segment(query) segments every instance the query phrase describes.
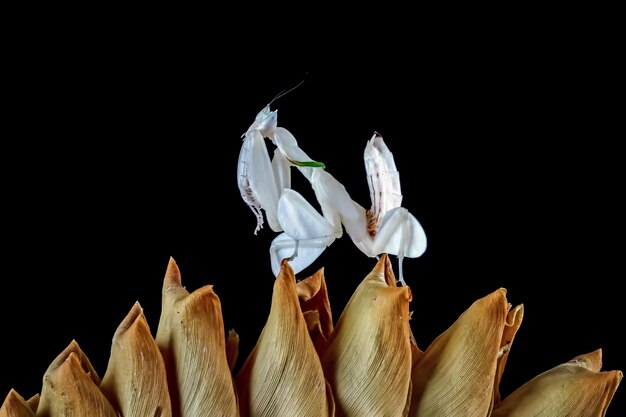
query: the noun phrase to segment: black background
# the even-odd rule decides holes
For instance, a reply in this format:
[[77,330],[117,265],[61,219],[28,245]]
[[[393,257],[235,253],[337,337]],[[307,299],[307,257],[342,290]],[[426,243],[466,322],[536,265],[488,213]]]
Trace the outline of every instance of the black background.
[[[12,61],[10,128],[5,132],[2,205],[3,273],[0,308],[3,359],[0,363],[0,394],[13,387],[26,397],[40,391],[42,377],[49,363],[75,338],[102,377],[105,371],[113,332],[136,300],[141,303],[154,333],[159,320],[161,282],[170,256],[176,258],[189,291],[210,283],[221,298],[226,329],[234,328],[241,336],[239,366],[254,345],[269,311],[272,283],[268,247],[275,234],[266,228],[254,236],[255,218],[240,198],[235,175],[241,137],[260,109],[280,91],[306,80],[300,88],[277,101],[279,125],[289,129],[312,159],[320,160],[364,208],[371,204],[361,154],[374,129],[382,134],[394,155],[401,176],[404,204],[422,223],[430,242],[424,257],[405,260],[405,277],[413,292],[413,332],[422,350],[475,300],[505,286],[511,304],[525,304],[525,318],[512,349],[501,388],[505,395],[537,374],[581,354],[603,347],[605,369],[624,369],[623,312],[619,283],[624,278],[623,208],[623,128],[614,131],[619,113],[613,105],[615,75],[610,55],[579,38],[530,40],[525,37],[470,36],[419,40],[397,54],[382,48],[357,57],[349,43],[342,45],[342,59],[323,54],[324,47],[305,57],[305,65],[295,65],[276,44],[251,41],[236,49],[179,38],[156,40],[147,36],[113,41],[105,36],[83,43],[72,34],[53,41],[41,37]],[[300,278],[324,265],[335,321],[353,290],[374,265],[345,235],[331,246]],[[294,187],[312,198],[309,187],[294,171]],[[608,414],[615,415],[625,402],[621,387]]]

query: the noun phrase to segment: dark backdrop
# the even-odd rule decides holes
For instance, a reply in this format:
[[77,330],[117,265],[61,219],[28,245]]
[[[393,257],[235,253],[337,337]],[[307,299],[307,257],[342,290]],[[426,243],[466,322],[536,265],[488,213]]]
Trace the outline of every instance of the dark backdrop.
[[[255,219],[238,194],[235,171],[242,135],[260,109],[278,92],[306,79],[300,88],[276,102],[280,124],[290,130],[313,159],[321,160],[363,207],[371,205],[361,156],[373,130],[380,132],[393,153],[401,175],[405,206],[421,221],[430,242],[424,257],[405,260],[405,277],[413,292],[413,333],[423,349],[474,301],[500,287],[507,287],[510,303],[525,303],[526,316],[514,344],[502,385],[505,394],[537,374],[582,353],[604,348],[604,369],[624,369],[623,312],[619,283],[623,278],[623,154],[618,149],[620,136],[610,129],[618,114],[610,104],[612,82],[605,62],[591,50],[512,41],[485,43],[459,40],[432,48],[422,41],[403,63],[379,53],[343,61],[317,55],[301,68],[275,54],[248,53],[233,57],[178,44],[94,44],[89,48],[44,46],[34,52],[35,65],[16,66],[18,90],[10,114],[16,127],[7,137],[3,171],[3,279],[0,308],[3,359],[0,363],[0,395],[14,387],[25,397],[39,391],[46,366],[75,338],[101,375],[105,372],[112,334],[135,300],[140,301],[154,333],[160,312],[161,284],[169,256],[176,258],[189,291],[211,283],[222,300],[225,324],[241,335],[239,366],[256,342],[269,310],[273,277],[269,266],[268,245],[274,235],[267,227],[254,237]],[[335,319],[362,278],[375,263],[354,247],[347,236],[335,242],[307,272],[324,265]],[[308,186],[294,171],[296,186],[311,198]],[[617,393],[612,416],[624,402],[623,386]]]

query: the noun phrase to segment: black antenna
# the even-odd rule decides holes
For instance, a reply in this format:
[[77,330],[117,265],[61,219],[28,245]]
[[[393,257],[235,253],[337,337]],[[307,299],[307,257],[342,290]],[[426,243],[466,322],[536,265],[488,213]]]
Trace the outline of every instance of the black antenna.
[[305,79],[303,79],[296,85],[288,89],[286,88],[284,89],[275,96],[268,104],[269,107],[272,104],[277,100],[293,91],[299,87],[304,83]]

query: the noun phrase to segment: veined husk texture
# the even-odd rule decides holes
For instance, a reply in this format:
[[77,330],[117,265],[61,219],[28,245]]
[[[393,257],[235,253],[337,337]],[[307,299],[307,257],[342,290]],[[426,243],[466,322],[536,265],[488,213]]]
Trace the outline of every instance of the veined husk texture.
[[240,403],[240,412],[242,417],[279,417],[288,416],[311,417],[334,417],[334,404],[331,391],[325,379],[321,364],[308,330],[307,322],[301,309],[294,272],[285,260],[280,271],[275,281],[270,314],[255,347],[237,375],[236,380]]
[[27,401],[12,389],[0,408],[0,417],[201,417],[205,416],[280,417],[411,417],[418,416],[567,417],[603,417],[622,378],[621,371],[600,372],[601,350],[576,358],[539,375],[501,401],[498,387],[512,343],[523,320],[524,306],[511,307],[502,288],[476,301],[423,352],[417,347],[409,326],[411,293],[408,287],[397,287],[388,257],[384,254],[358,287],[334,328],[323,269],[298,283],[291,268],[285,261],[275,282],[270,314],[256,346],[233,381],[232,372],[237,357],[238,335],[232,330],[225,339],[220,301],[210,285],[189,293],[183,287],[176,262],[170,260],[163,285],[163,305],[156,340],[152,337],[140,304],[134,305],[115,333],[108,367],[102,382],[75,340],[54,360],[44,375],[41,397],[36,395]]
[[117,413],[101,391],[99,387],[100,379],[87,357],[76,342],[72,341],[68,347],[52,362],[44,376],[42,391],[38,409],[36,413],[37,417],[117,417]]
[[410,416],[421,417],[455,416],[462,417],[483,417],[489,415],[493,405],[498,383],[504,366],[504,361],[523,316],[523,307],[519,306],[511,310],[506,298],[506,290],[500,289],[473,303],[448,330],[435,339],[414,364],[412,374],[413,389],[411,395]]
[[373,270],[360,284],[346,306],[321,356],[324,371],[332,387],[337,409],[337,417],[378,416],[406,416],[411,381],[411,356],[409,315],[409,303],[411,299],[411,293],[408,287],[397,287],[388,256],[384,255],[380,259]]
[[577,357],[537,376],[515,391],[495,408],[492,417],[524,417],[528,416],[547,417],[574,416],[579,417],[599,417],[604,416],[611,400],[623,376],[621,371],[600,372],[602,354],[600,349]]
[[39,402],[39,394],[35,395],[26,401],[19,393],[12,388],[0,408],[0,417],[35,417]]
[[332,316],[324,274],[323,268],[312,275],[296,284],[297,293],[300,301],[300,305],[310,336],[319,355],[325,346],[330,335],[333,331],[333,325]]
[[194,417],[209,416],[232,417],[238,416],[237,398],[226,351],[226,344],[220,300],[210,285],[199,288],[190,294],[182,285],[180,272],[174,260],[170,259],[163,285],[162,302],[162,310],[156,340],[164,359],[167,375],[172,406],[172,416],[177,417]]
[[139,303],[136,303],[118,328],[113,338],[111,353],[107,370],[100,386],[102,391],[114,407],[125,417],[140,417],[147,416],[172,417],[165,367],[162,356],[154,339]]

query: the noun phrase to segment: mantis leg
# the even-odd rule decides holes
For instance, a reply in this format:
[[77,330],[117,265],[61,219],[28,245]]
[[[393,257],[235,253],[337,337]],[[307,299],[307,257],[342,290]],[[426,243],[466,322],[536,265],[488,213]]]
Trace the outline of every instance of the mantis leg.
[[271,229],[278,232],[282,231],[277,218],[277,208],[280,195],[271,161],[261,133],[257,130],[250,130],[245,134],[245,138],[241,149],[238,163],[237,178],[242,197],[249,206],[257,218],[256,234],[263,224],[263,219],[260,210],[264,210]]
[[280,151],[279,149],[275,149],[274,154],[272,161],[272,167],[276,184],[280,194],[285,189],[291,188],[291,164],[284,155]]
[[[270,138],[285,157],[291,161],[312,161],[312,159],[299,147],[295,138],[287,129],[280,127],[276,127]],[[303,175],[310,181],[312,174],[317,168],[302,166],[297,167]]]
[[306,201],[302,195],[291,189],[284,189],[278,205],[278,220],[285,232],[275,238],[270,247],[270,255],[273,271],[276,275],[280,269],[280,262],[284,259],[290,259],[290,264],[296,273],[310,265],[335,239],[336,229],[321,216],[310,203]]
[[296,191],[291,189],[284,189],[278,204],[278,220],[285,233],[295,240],[304,240],[336,235],[336,228],[317,212],[315,208],[305,200],[303,196]]
[[[300,272],[314,262],[328,246],[332,244],[335,239],[334,235],[319,238],[302,240],[297,241],[288,236],[286,233],[280,233],[272,242],[270,248],[270,255],[272,271],[276,277],[280,270],[280,265],[282,260],[291,258],[288,262],[296,274]],[[297,247],[297,254],[295,253]]]
[[367,230],[367,221],[366,210],[352,199],[343,185],[330,174],[324,170],[317,170],[313,171],[311,179],[311,184],[326,220],[334,226],[338,233],[336,237],[341,237],[341,223],[345,227],[346,231],[351,238],[353,242],[360,250],[369,255],[369,250],[371,238]]
[[377,232],[372,241],[370,257],[383,253],[393,254],[398,256],[399,264],[399,280],[404,284],[402,265],[404,257],[408,257],[413,258],[421,256],[426,250],[427,242],[425,233],[422,227],[415,217],[404,208],[398,207],[387,212],[379,226]]

